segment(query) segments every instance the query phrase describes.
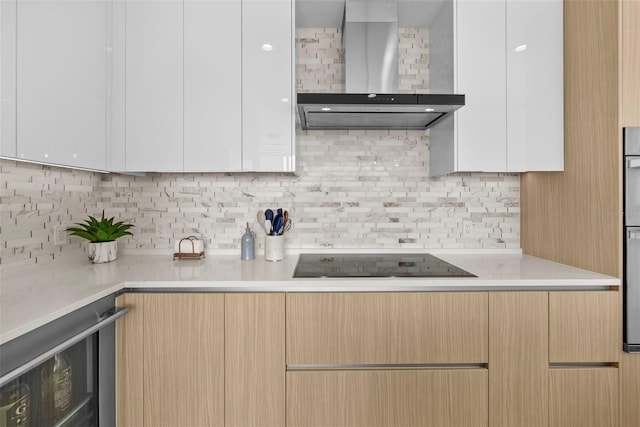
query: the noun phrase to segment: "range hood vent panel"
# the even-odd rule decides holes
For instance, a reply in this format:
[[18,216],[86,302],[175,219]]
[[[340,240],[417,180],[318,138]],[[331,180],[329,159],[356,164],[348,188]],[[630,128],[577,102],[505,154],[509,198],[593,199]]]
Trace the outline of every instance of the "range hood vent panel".
[[298,98],[298,112],[302,129],[307,130],[371,129],[408,130],[424,130],[434,125],[446,116],[464,105],[464,95],[418,94],[385,94],[373,96],[366,94],[309,94],[299,93]]
[[441,118],[443,114],[400,112],[347,112],[337,113],[311,112],[306,115],[307,125],[309,129],[323,129],[328,130],[343,129],[347,127],[350,129],[390,129],[389,123],[393,123],[395,129],[409,129],[420,130],[424,129],[432,123]]

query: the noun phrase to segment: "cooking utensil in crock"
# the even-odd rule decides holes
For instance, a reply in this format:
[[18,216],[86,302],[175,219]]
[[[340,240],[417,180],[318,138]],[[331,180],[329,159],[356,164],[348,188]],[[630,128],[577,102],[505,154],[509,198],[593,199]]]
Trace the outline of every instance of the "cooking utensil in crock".
[[264,211],[260,210],[257,213],[257,221],[260,227],[267,233],[267,231],[265,227],[265,222],[266,220]]

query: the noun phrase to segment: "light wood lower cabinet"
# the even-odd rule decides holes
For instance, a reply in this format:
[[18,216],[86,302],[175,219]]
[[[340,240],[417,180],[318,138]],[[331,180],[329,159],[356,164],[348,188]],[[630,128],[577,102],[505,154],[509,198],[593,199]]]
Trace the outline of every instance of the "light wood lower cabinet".
[[550,383],[549,406],[549,427],[619,427],[618,369],[614,367],[602,367],[600,368],[556,368],[550,369],[549,379]]
[[116,304],[130,308],[130,312],[116,323],[116,411],[117,425],[122,427],[201,426],[224,426],[223,410],[224,400],[224,296],[220,294],[185,294],[126,294],[118,297]]
[[144,425],[149,427],[202,426],[224,426],[224,294],[185,294],[146,294],[144,300],[143,344],[144,350]]
[[116,323],[116,413],[118,427],[142,427],[285,426],[284,294],[157,293],[119,295],[117,305],[129,307],[130,312]]
[[321,426],[378,427],[398,426],[443,427],[479,427],[488,425],[487,369],[459,369],[449,370],[390,371],[386,370],[340,371],[287,371],[287,425],[293,427]]
[[620,426],[625,427],[629,427],[640,424],[640,354],[623,353],[620,367],[619,376],[621,384],[620,388],[621,392],[622,413]]
[[225,426],[285,426],[285,301],[284,294],[225,294]]
[[[619,292],[613,291],[571,291],[564,292],[490,292],[489,299],[489,423],[492,427],[569,427],[573,426],[614,427],[619,425],[618,386],[618,369],[613,366],[576,367],[582,363],[606,364],[617,361],[620,342]],[[552,363],[562,363],[563,367],[554,367]]]
[[549,363],[604,362],[618,362],[622,340],[621,330],[622,318],[620,307],[620,294],[615,291],[564,291],[562,292],[549,292]]
[[489,424],[493,427],[542,427],[547,424],[548,412],[547,398],[548,394],[548,292],[491,292],[489,296]]
[[144,315],[143,311],[144,303],[144,294],[129,293],[118,296],[116,300],[117,306],[129,308],[129,313],[118,319],[115,326],[116,332],[116,342],[115,346],[116,354],[115,366],[116,370],[116,425],[120,427],[138,427],[143,426],[143,406],[141,400],[144,393],[144,378],[143,365],[144,359],[143,342],[144,330],[143,325]]
[[[618,377],[617,360],[620,338],[619,293],[615,291],[527,292],[518,291],[488,292],[362,293],[134,293],[118,296],[117,303],[131,310],[116,323],[116,405],[118,427],[207,426],[303,426],[540,427],[632,427],[620,421],[620,399],[625,401],[623,420],[636,422],[637,405],[619,394],[619,382],[624,393],[638,390],[636,365],[622,363],[630,378]],[[602,366],[567,366],[586,362]]]
[[486,363],[488,358],[488,292],[425,292],[417,293],[287,293],[287,365],[336,364],[391,364],[434,363]]

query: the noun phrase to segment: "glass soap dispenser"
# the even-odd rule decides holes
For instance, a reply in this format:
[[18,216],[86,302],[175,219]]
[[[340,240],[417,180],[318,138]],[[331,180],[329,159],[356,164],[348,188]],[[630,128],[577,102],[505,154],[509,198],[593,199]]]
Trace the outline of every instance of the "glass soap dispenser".
[[243,234],[241,241],[241,260],[253,260],[255,257],[255,243],[254,234],[250,228],[248,222],[246,228],[244,235]]

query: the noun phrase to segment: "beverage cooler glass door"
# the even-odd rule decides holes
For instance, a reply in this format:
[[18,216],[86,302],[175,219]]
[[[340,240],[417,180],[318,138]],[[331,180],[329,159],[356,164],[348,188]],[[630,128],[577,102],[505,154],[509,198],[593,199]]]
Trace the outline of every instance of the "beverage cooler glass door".
[[4,386],[0,391],[0,426],[97,426],[96,388],[97,382],[95,366],[95,336],[91,336],[54,356]]
[[625,230],[626,234],[625,291],[625,305],[626,317],[625,332],[625,350],[631,352],[640,352],[640,227],[630,227]]
[[[85,427],[114,425],[114,338],[113,321],[129,310],[113,308],[113,296],[90,305],[1,346],[0,353],[2,360],[0,383],[0,427]],[[91,321],[87,325],[78,324],[83,318]],[[105,305],[112,308],[104,311]]]

